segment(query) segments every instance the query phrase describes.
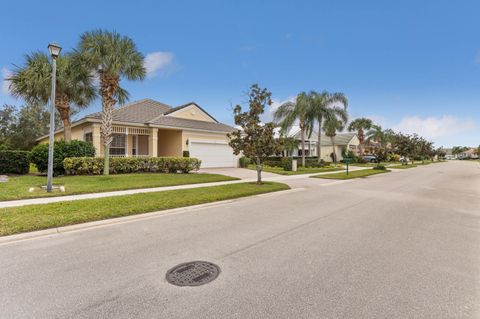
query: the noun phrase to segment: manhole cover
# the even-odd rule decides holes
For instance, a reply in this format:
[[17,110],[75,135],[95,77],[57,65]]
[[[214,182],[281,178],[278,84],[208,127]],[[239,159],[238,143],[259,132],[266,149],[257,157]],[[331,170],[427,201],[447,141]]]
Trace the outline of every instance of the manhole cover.
[[220,268],[216,265],[212,263],[203,261],[194,261],[180,264],[169,270],[166,275],[166,280],[170,283],[174,285],[181,286],[197,286],[205,284],[210,282],[217,278],[220,272]]

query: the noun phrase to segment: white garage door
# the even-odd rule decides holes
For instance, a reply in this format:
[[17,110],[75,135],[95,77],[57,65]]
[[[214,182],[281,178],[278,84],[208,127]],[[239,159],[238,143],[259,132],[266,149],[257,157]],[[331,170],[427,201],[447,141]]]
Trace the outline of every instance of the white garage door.
[[234,167],[234,159],[235,159],[232,148],[225,142],[217,141],[200,141],[190,140],[189,143],[189,147],[190,157],[198,158],[202,161],[201,166],[202,168],[225,167]]

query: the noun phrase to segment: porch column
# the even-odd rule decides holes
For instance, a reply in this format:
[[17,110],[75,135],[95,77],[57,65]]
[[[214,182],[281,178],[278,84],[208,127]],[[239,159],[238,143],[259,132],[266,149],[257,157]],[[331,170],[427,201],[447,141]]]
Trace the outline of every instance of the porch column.
[[129,146],[128,142],[129,136],[129,130],[127,126],[125,133],[125,157],[128,157],[129,155]]
[[97,157],[102,156],[104,155],[102,154],[101,153],[101,129],[100,124],[94,123],[92,126],[92,143],[95,149],[95,154]]
[[151,157],[157,157],[158,155],[158,129],[156,128],[152,128],[148,139],[148,155]]

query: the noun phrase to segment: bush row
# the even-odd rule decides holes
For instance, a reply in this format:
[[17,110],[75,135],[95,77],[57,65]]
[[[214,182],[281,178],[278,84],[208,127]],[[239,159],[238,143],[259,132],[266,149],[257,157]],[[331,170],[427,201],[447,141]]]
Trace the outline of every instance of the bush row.
[[[132,157],[130,158],[118,158],[114,157],[110,159],[110,174],[135,173],[146,172],[175,173],[179,172],[186,173],[197,170],[200,168],[201,161],[195,158],[179,157],[161,157],[139,158]],[[99,157],[74,157],[72,158],[65,158],[63,164],[66,174],[71,175],[99,175],[103,173],[104,159]]]
[[[53,171],[54,175],[61,175],[65,173],[65,171],[63,163],[65,158],[70,157],[91,157],[95,156],[95,149],[92,143],[75,140],[68,142],[62,141],[54,141]],[[46,172],[48,168],[48,144],[39,144],[32,149],[30,153],[30,160],[37,168],[41,172]]]
[[27,174],[29,171],[29,163],[30,165],[29,156],[29,152],[24,151],[3,150],[5,151],[0,151],[0,174]]

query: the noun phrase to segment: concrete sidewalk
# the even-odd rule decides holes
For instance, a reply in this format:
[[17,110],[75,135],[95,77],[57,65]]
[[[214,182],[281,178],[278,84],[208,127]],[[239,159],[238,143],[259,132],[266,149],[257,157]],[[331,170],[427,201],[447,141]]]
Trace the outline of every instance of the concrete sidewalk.
[[[257,178],[245,178],[245,179],[230,181],[182,185],[148,188],[134,189],[106,192],[71,195],[51,197],[35,198],[0,202],[0,208],[16,207],[37,204],[45,204],[59,202],[108,197],[126,195],[174,190],[188,189],[232,184],[248,182],[255,182]],[[335,173],[341,171],[336,171],[332,172],[328,172],[308,174],[292,175],[279,175],[270,173],[261,180],[266,181],[284,182],[292,188],[305,187],[305,183],[301,184],[293,182],[302,179],[307,179],[311,176]],[[310,179],[307,183],[313,185],[324,184],[334,182],[335,180]],[[356,167],[350,171],[358,170],[369,169],[365,167]],[[230,174],[234,176],[238,174]]]

